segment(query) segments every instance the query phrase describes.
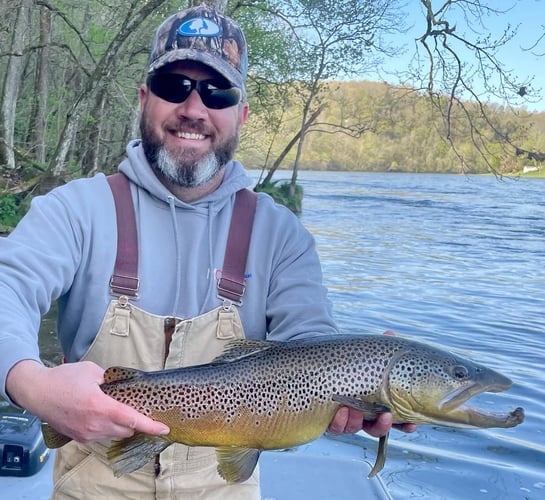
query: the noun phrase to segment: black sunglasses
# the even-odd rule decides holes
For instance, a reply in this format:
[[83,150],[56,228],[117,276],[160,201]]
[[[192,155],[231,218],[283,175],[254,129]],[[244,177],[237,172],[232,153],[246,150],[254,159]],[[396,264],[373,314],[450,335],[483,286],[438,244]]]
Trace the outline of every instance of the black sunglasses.
[[147,80],[147,84],[152,93],[162,99],[172,103],[181,103],[185,101],[194,89],[196,89],[204,105],[211,109],[222,109],[236,105],[241,101],[241,89],[230,86],[228,82],[218,79],[194,80],[184,75],[172,73],[156,73],[149,76]]

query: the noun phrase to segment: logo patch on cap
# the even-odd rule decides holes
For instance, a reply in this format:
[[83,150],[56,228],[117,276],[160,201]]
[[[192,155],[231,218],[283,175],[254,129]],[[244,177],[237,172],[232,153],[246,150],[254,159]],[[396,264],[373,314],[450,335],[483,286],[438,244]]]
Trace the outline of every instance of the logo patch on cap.
[[180,25],[177,31],[180,36],[195,37],[195,36],[206,37],[215,37],[221,34],[221,27],[217,23],[210,19],[203,17],[198,17],[189,20]]

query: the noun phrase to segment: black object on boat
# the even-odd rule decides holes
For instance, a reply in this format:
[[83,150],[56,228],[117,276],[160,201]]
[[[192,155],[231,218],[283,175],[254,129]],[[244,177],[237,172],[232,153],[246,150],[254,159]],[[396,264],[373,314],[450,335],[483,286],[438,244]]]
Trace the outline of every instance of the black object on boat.
[[38,472],[46,463],[50,455],[50,450],[46,447],[42,437],[40,420],[35,416],[29,413],[5,412],[0,412],[0,476],[31,476]]

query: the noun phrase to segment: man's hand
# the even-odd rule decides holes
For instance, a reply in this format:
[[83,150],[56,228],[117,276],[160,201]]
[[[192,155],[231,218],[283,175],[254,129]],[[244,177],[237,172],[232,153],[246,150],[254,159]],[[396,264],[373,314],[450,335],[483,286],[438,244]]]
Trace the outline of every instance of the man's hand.
[[364,413],[354,409],[343,406],[337,412],[334,418],[327,429],[331,434],[354,433],[363,430],[372,436],[377,437],[381,437],[387,434],[392,427],[396,428],[404,432],[413,432],[417,429],[415,424],[396,424],[392,425],[392,415],[389,413],[382,413],[377,416],[376,420],[370,421],[364,420]]
[[77,441],[84,443],[106,439],[119,439],[129,437],[138,432],[154,435],[160,435],[169,433],[168,427],[147,417],[130,407],[117,401],[103,393],[99,386],[104,382],[104,370],[94,363],[88,362],[69,363],[52,368],[47,368],[35,361],[25,360],[16,364],[9,372],[6,383],[7,392],[16,403],[49,424],[57,431]]
[[[385,436],[389,431],[393,427],[404,432],[410,433],[416,431],[416,425],[408,423],[402,424],[392,424],[392,415],[389,413],[382,413],[378,415],[376,419],[372,421],[364,420],[364,413],[348,407],[340,407],[334,418],[330,424],[328,430],[331,434],[354,433],[363,430],[372,436],[377,437]],[[383,334],[395,336],[395,333],[391,330],[386,330]]]

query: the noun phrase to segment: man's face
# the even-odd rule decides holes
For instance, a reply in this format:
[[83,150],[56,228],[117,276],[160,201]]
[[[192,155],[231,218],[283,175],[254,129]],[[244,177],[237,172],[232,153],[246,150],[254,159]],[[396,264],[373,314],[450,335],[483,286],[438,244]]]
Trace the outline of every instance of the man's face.
[[[141,116],[140,127],[144,151],[150,164],[157,174],[169,182],[182,187],[195,187],[205,184],[217,174],[233,156],[238,145],[240,130],[248,115],[248,104],[243,103],[222,109],[210,109],[205,106],[196,90],[193,90],[187,99],[180,103],[171,103],[153,94],[147,86],[142,86],[140,90]],[[204,80],[218,77],[215,71],[199,63],[184,61],[169,65],[168,72],[184,75],[193,80]]]

